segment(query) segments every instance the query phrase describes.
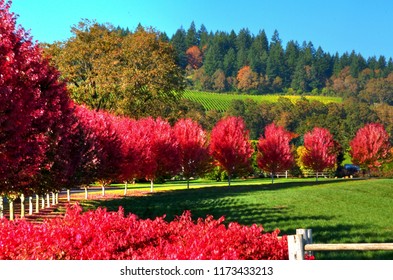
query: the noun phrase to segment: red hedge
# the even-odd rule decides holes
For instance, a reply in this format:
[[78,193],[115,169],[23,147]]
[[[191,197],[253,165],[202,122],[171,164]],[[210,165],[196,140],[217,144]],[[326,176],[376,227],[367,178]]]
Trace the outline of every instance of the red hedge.
[[65,217],[61,219],[48,220],[41,224],[33,224],[23,220],[11,221],[0,219],[0,259],[38,259],[42,260],[55,259],[90,260],[134,259],[151,260],[158,260],[169,259],[174,260],[249,259],[288,259],[287,244],[287,238],[278,238],[278,230],[271,233],[263,233],[263,228],[257,225],[243,226],[236,223],[231,223],[227,226],[223,225],[224,217],[216,220],[209,216],[205,219],[192,220],[190,212],[186,212],[171,222],[164,221],[164,217],[143,220],[132,214],[125,217],[123,209],[119,208],[118,212],[109,212],[102,208],[82,213],[82,208],[77,204],[68,208]]

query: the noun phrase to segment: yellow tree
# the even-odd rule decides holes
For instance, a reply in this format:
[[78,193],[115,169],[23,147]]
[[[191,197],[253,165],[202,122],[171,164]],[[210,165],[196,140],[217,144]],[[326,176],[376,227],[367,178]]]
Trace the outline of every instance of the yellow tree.
[[183,73],[176,63],[174,50],[169,43],[161,41],[159,33],[152,29],[145,30],[142,26],[133,33],[123,34],[108,24],[103,25],[85,20],[72,28],[73,37],[63,43],[56,43],[47,47],[47,51],[67,82],[73,98],[77,103],[83,103],[96,110],[105,109],[113,112],[126,114],[135,117],[141,117],[149,115],[157,116],[171,110],[176,104],[184,88],[184,80]]

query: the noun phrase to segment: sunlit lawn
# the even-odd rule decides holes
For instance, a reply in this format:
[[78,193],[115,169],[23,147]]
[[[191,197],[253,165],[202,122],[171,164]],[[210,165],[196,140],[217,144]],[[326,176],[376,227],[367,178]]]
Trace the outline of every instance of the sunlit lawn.
[[[127,197],[104,200],[91,200],[83,202],[85,209],[95,208],[99,206],[105,207],[109,210],[118,210],[119,205],[123,207],[126,213],[132,212],[142,218],[153,218],[166,215],[166,219],[171,220],[186,210],[190,210],[195,219],[212,215],[216,218],[225,216],[227,222],[236,222],[248,225],[255,223],[262,224],[267,232],[279,228],[282,234],[293,234],[297,228],[312,228],[314,243],[355,243],[370,242],[393,243],[393,179],[348,180],[336,179],[322,179],[317,183],[312,179],[284,179],[280,178],[271,186],[269,179],[249,180],[234,180],[231,187],[227,187],[227,182],[200,181],[192,182],[190,189],[186,189],[186,182],[174,182],[163,184],[156,184],[154,194],[149,193],[150,185],[146,184],[129,185]],[[318,259],[324,258],[375,259],[379,258],[393,259],[393,252],[345,252],[341,253],[315,253]],[[124,191],[120,189],[107,192],[121,195]],[[135,197],[135,191],[140,195]]]

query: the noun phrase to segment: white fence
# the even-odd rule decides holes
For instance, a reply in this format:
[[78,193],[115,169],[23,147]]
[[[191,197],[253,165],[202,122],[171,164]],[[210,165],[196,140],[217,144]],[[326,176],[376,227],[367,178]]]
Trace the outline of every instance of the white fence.
[[288,248],[289,260],[305,260],[305,254],[312,255],[314,251],[377,251],[393,251],[393,243],[363,243],[341,244],[312,244],[312,229],[297,229],[295,235],[291,235],[287,236],[288,240]]

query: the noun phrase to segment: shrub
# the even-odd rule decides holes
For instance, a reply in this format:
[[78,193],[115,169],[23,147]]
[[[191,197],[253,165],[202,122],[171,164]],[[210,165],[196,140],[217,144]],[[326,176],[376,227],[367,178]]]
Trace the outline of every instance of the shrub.
[[76,204],[68,207],[64,218],[48,220],[41,224],[33,224],[23,220],[11,221],[0,219],[0,259],[38,259],[42,260],[57,259],[82,260],[119,260],[132,259],[155,260],[170,259],[174,260],[249,259],[288,259],[287,244],[286,237],[278,238],[279,230],[269,233],[264,233],[262,227],[257,225],[245,226],[235,223],[223,224],[225,218],[215,219],[211,216],[193,221],[188,210],[171,222],[165,221],[164,217],[142,220],[132,213],[124,217],[124,211],[121,207],[117,212],[109,212],[103,208],[82,213],[82,208]]

